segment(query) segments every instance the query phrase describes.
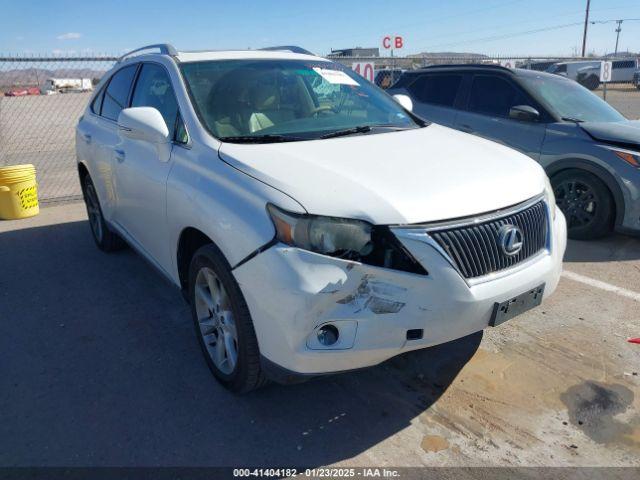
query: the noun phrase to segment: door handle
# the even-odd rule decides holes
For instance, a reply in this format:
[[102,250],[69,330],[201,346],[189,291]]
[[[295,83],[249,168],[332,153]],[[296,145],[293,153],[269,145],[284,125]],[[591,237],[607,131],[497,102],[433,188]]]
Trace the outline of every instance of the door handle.
[[469,125],[465,124],[461,124],[459,127],[460,130],[466,133],[472,133],[474,132],[473,128]]
[[89,134],[86,133],[82,135],[84,140],[87,144],[91,143],[92,139],[92,136]]
[[125,151],[120,149],[115,149],[114,151],[116,160],[120,163],[124,162],[125,158]]

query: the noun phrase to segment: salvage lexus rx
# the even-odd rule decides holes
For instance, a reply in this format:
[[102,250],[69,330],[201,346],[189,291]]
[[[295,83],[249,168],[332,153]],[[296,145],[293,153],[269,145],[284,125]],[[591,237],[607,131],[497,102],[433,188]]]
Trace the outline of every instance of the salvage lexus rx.
[[111,252],[128,243],[182,290],[190,306],[198,339],[208,365],[219,381],[234,392],[248,392],[270,379],[284,383],[311,376],[371,366],[403,352],[442,343],[499,324],[537,305],[557,287],[566,243],[566,225],[543,169],[535,162],[510,148],[421,120],[387,94],[343,66],[292,47],[259,51],[181,52],[166,44],[141,48],[123,57],[101,81],[77,126],[77,163],[92,233],[98,248]]

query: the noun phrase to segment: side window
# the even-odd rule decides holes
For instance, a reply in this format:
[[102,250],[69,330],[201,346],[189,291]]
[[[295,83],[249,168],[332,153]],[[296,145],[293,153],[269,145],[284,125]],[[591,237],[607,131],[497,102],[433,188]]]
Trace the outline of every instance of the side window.
[[623,60],[619,61],[616,61],[612,62],[612,67],[613,69],[617,69],[634,68],[635,66],[635,61],[631,60]]
[[105,88],[103,87],[93,100],[91,107],[92,112],[98,115],[100,115],[105,91]]
[[462,79],[462,75],[453,75],[440,74],[436,75],[424,75],[419,78],[408,87],[409,92],[420,102],[449,107],[453,107]]
[[508,117],[510,108],[514,106],[530,103],[512,84],[505,79],[497,76],[485,75],[487,76],[475,76],[472,83],[469,101],[469,110],[475,112],[495,116]]
[[167,73],[163,67],[157,64],[145,63],[142,66],[134,91],[131,104],[132,107],[152,107],[157,109],[161,114],[165,121],[170,132],[176,132],[176,123],[178,115],[178,107],[174,91]]
[[183,144],[183,145],[188,143],[188,135],[182,117],[178,114],[177,118],[175,131],[174,136],[174,141],[179,144]]
[[131,65],[120,70],[113,75],[106,89],[102,106],[101,115],[107,118],[116,121],[122,109],[126,108],[131,85],[136,71],[137,65]]
[[557,67],[555,71],[557,73],[566,73],[567,71],[567,65],[565,64],[564,64],[557,66]]

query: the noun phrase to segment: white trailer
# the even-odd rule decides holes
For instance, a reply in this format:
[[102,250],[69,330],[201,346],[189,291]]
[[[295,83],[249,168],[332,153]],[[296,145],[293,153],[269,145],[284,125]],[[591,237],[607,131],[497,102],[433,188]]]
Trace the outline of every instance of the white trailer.
[[64,93],[73,92],[78,92],[93,91],[93,86],[91,78],[48,78],[45,82],[41,90],[42,94]]

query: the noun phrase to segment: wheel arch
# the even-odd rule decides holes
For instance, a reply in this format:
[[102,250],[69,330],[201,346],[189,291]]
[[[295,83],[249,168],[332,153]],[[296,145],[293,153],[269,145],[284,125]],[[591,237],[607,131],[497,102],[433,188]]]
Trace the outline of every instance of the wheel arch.
[[585,171],[594,175],[602,181],[606,185],[613,197],[615,210],[615,219],[614,226],[617,227],[622,223],[625,210],[625,202],[623,193],[618,183],[612,174],[604,168],[590,161],[579,159],[568,159],[555,162],[546,167],[546,174],[551,178],[561,172],[573,169]]
[[[176,263],[180,285],[183,295],[187,298],[189,270],[190,263],[193,256],[198,249],[205,245],[214,245],[220,251],[219,247],[216,244],[209,236],[197,228],[189,226],[184,228],[179,235],[176,251]],[[223,252],[220,252],[225,259]]]

